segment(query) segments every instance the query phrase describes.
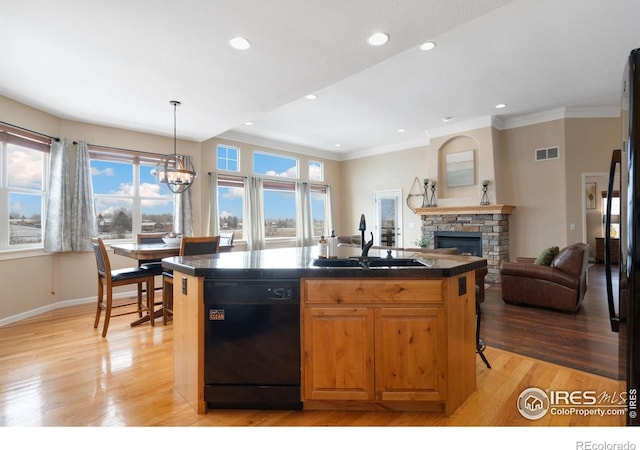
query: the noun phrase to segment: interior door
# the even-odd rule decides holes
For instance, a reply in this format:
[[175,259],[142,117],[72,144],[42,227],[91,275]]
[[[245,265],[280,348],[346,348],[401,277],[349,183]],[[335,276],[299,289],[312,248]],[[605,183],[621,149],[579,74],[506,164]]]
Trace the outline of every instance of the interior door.
[[375,210],[376,212],[374,236],[374,245],[380,246],[397,247],[403,247],[402,234],[402,189],[381,191],[374,192]]

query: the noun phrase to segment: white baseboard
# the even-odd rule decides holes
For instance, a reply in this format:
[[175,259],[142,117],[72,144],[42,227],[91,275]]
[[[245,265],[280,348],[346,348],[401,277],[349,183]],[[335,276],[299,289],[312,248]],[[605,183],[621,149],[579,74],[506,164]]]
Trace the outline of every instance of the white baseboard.
[[[94,303],[98,300],[96,296],[70,300],[65,300],[20,313],[15,315],[0,319],[0,327],[39,315],[51,311],[62,308],[90,303]],[[137,291],[130,291],[132,292],[119,293],[112,298],[116,299],[137,296]]]

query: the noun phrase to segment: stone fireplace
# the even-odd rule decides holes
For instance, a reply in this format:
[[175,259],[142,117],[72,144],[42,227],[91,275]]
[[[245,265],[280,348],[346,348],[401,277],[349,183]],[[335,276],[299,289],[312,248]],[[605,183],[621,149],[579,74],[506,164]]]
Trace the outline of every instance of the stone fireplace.
[[[481,241],[481,256],[487,260],[488,273],[485,280],[492,283],[501,283],[500,267],[501,263],[509,260],[509,216],[515,207],[507,205],[480,205],[478,206],[462,206],[419,208],[415,212],[422,216],[422,238],[428,240],[430,248],[435,248],[436,242],[443,231],[451,237],[464,237],[479,236]],[[459,247],[461,253],[472,253],[464,251],[466,247],[449,243],[446,247]]]

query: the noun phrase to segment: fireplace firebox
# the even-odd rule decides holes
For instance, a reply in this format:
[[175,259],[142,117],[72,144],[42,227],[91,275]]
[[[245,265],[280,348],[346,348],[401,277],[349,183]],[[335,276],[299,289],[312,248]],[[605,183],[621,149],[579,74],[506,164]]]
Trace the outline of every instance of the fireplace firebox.
[[458,248],[458,254],[482,257],[482,233],[480,232],[439,231],[435,231],[434,234],[434,248]]

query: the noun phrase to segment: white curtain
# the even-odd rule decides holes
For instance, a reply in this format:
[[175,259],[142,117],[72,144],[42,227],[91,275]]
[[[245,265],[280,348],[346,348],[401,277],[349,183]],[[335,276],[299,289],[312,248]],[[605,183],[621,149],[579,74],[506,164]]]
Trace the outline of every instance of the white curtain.
[[313,245],[313,235],[311,201],[310,187],[307,182],[297,181],[295,193],[296,201],[296,245],[301,247]]
[[209,213],[207,231],[207,235],[214,236],[219,234],[219,214],[217,210],[218,200],[217,186],[218,182],[218,177],[216,172],[211,172],[209,178],[209,190],[210,196],[209,209]]
[[333,212],[331,194],[331,189],[330,185],[326,185],[326,192],[325,217],[327,222],[326,227],[327,232],[329,233],[334,230],[333,219]]
[[78,142],[77,146],[67,145],[65,137],[52,144],[50,159],[50,174],[44,242],[44,247],[47,252],[92,251],[90,239],[98,234],[92,188],[89,156],[86,142],[82,141]]
[[245,182],[244,186],[245,192],[245,197],[243,219],[243,232],[246,237],[248,250],[260,250],[265,248],[265,234],[263,198],[263,181],[261,177],[248,177]]
[[193,225],[192,200],[192,190],[190,188],[180,194],[174,194],[174,232],[186,236],[194,236]]

